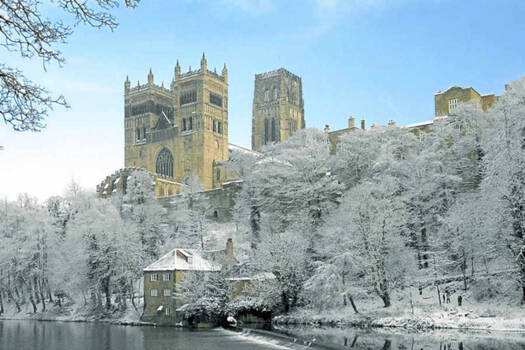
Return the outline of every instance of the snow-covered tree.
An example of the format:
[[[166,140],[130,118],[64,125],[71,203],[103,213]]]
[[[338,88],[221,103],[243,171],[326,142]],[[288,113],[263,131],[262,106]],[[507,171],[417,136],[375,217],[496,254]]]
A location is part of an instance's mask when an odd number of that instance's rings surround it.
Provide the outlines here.
[[[525,303],[525,267],[523,257],[523,248],[525,244],[525,120],[525,81],[524,79],[510,83],[509,88],[499,99],[498,103],[488,111],[492,126],[483,145],[485,170],[485,175],[481,187],[484,200],[491,205],[491,214],[486,221],[487,226],[493,229],[492,234],[501,239],[514,257],[509,263],[517,267],[519,271],[517,277],[522,293],[521,303]]]

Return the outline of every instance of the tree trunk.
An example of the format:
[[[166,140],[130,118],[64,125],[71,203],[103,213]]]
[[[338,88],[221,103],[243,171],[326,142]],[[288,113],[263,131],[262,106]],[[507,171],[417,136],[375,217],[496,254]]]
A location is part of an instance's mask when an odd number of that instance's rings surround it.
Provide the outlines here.
[[[105,306],[107,310],[110,310],[111,306],[111,297],[109,281],[109,277],[107,277],[107,279],[105,283],[105,286],[104,291],[106,299],[105,302],[106,305]]]
[[[42,311],[45,312],[46,310],[45,295],[44,290],[44,286],[42,280],[40,280],[40,282],[38,286],[38,291],[39,293],[42,306]]]
[[[358,314],[359,314],[359,312],[356,306],[352,296],[350,295],[349,294],[348,298],[355,313]]]
[[[3,291],[4,290],[0,289],[0,314],[1,316],[4,312],[3,297]]]
[[[49,301],[51,303],[55,302],[54,301],[52,295],[51,289],[46,281],[47,292]]]
[[[33,308],[33,312],[36,313],[37,311],[37,307],[34,296],[35,293],[33,285],[30,281],[29,284],[29,298]]]
[[[441,294],[439,288],[439,286],[440,285],[436,284],[437,294],[440,307],[441,305],[442,307]]]
[[[522,286],[522,298],[521,303],[522,305],[525,304],[525,286]]]
[[[18,299],[14,297],[12,291],[11,293],[10,289],[7,289],[7,291],[8,299],[12,300],[14,302],[17,309],[17,313],[20,313],[21,311],[20,305]]]

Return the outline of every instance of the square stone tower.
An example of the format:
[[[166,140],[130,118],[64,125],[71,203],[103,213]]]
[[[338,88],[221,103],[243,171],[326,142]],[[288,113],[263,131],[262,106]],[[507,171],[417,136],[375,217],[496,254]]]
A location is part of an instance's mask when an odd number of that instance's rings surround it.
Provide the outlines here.
[[[155,84],[153,74],[150,69],[147,84],[132,87],[127,78],[125,84],[125,167],[143,167],[156,175],[156,196],[163,196],[175,194],[179,185],[192,173],[198,176],[204,189],[211,189],[216,184],[220,184],[222,175],[214,168],[217,162],[228,159],[228,72],[225,64],[221,74],[207,69],[207,61],[203,53],[199,69],[181,73],[181,68],[177,60],[173,80],[169,89]]]
[[[299,129],[305,128],[304,109],[304,103],[302,93],[302,85],[301,78],[283,68],[255,75],[254,97],[253,104],[252,127],[252,149],[258,151],[260,150],[262,146],[272,142],[281,142],[285,140],[294,132]]]

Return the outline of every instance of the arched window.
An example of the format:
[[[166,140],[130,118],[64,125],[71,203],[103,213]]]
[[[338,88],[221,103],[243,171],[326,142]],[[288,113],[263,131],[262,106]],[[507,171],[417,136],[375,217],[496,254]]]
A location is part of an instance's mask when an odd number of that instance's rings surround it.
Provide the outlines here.
[[[163,176],[169,177],[173,177],[173,157],[171,153],[167,148],[163,148],[159,153],[157,157],[156,164],[156,173]]]

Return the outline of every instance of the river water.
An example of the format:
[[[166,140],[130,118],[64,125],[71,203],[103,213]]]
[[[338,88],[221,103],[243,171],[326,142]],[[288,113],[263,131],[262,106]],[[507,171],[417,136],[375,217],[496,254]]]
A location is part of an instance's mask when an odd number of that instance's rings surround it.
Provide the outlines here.
[[[221,329],[191,331],[174,328],[123,326],[89,323],[22,321],[0,321],[0,350],[156,350],[219,350],[230,349],[235,350],[254,349],[306,349],[302,344],[324,349],[331,349],[430,350],[487,350],[491,349],[506,350],[525,349],[525,335],[518,333],[508,333],[472,332],[466,333],[456,332],[409,333],[398,331],[367,331],[352,329],[322,328],[282,328],[278,331],[287,334],[285,338],[275,337],[270,333],[263,334],[257,333],[243,334]]]

